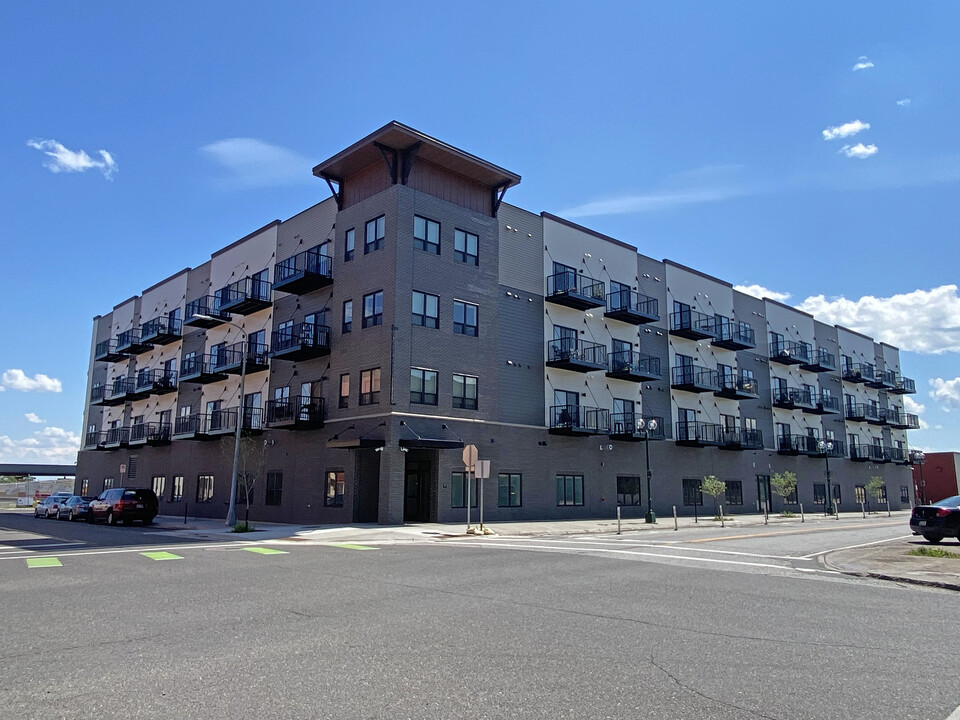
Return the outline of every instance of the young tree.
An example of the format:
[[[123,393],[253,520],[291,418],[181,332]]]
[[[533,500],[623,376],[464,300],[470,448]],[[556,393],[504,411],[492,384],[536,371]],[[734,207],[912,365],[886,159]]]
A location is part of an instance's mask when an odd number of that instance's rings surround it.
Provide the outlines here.
[[[879,503],[881,498],[880,491],[885,487],[885,483],[882,477],[878,476],[872,476],[869,481],[865,486],[865,492],[868,498],[872,497],[876,499]]]
[[[785,505],[787,498],[795,492],[797,487],[797,477],[792,471],[784,471],[773,474],[770,479],[771,490],[777,495],[781,496]]]
[[[720,480],[714,475],[709,475],[704,477],[701,483],[701,490],[708,495],[713,496],[715,500],[716,515],[717,519],[721,518],[719,507],[719,500],[720,496],[724,495],[726,490],[726,483]]]
[[[249,515],[253,491],[264,468],[266,442],[262,437],[243,433],[241,437],[237,468],[237,502],[243,504],[245,508],[244,524],[249,530]],[[231,437],[229,442],[225,442],[222,447],[225,457],[229,457],[232,464],[234,441]]]

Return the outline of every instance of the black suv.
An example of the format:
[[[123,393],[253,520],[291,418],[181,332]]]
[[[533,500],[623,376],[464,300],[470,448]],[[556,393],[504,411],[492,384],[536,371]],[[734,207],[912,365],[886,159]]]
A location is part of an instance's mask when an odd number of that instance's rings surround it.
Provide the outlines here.
[[[151,524],[158,511],[158,499],[153,490],[144,488],[113,488],[104,491],[95,499],[90,502],[87,518],[89,522],[104,520],[109,524],[139,520],[145,525]]]

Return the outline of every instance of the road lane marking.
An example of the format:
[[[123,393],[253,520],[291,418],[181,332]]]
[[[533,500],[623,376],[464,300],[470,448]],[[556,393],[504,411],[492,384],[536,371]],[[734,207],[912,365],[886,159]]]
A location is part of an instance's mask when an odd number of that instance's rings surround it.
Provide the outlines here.
[[[54,557],[45,557],[43,558],[27,558],[26,563],[28,568],[57,567],[62,567],[62,564],[58,558]]]
[[[693,547],[686,547],[680,548],[676,545],[672,544],[640,543],[632,543],[628,541],[589,541],[589,545],[600,546],[622,547],[626,545],[631,548],[668,549],[673,550],[681,549],[688,552],[700,552],[769,559],[787,560],[788,561],[804,559],[800,556],[784,556],[745,552]],[[541,538],[537,539],[529,538],[502,538],[502,540],[525,542],[548,542],[573,547],[578,547],[575,543],[588,542],[583,540]]]
[[[288,554],[288,552],[271,548],[257,547],[245,547],[244,550],[255,553],[265,555],[284,554]]]
[[[816,557],[819,555],[843,550],[860,548],[904,539],[912,537],[912,534],[897,537],[865,543],[830,549],[816,552],[808,555],[802,556],[802,559],[811,559]]]
[[[774,531],[706,538],[683,541],[685,543],[702,543],[731,540],[768,537],[775,536],[838,530],[857,529],[872,527],[889,527],[899,525],[902,523],[884,522],[886,523],[879,523],[859,525],[843,525],[834,527],[797,529],[785,531]]]
[[[948,720],[960,720],[960,705],[945,719]]]
[[[328,545],[335,547],[347,549],[360,550],[376,550],[380,548],[370,546],[353,543],[342,542],[340,543],[331,543]]]
[[[161,561],[166,560],[175,560],[184,559],[183,556],[177,555],[176,554],[164,551],[151,551],[147,552],[142,552],[141,555],[153,560]]]
[[[61,557],[65,556],[70,557],[92,555],[102,555],[136,553],[147,551],[203,549],[222,549],[229,550],[245,548],[251,542],[237,541],[232,542],[205,544],[191,544],[176,546],[169,546],[149,547],[145,550],[141,547],[107,549],[103,550],[88,550],[59,553]],[[0,556],[0,561],[26,559],[28,555],[11,556]],[[40,556],[44,557],[55,557],[53,556]]]

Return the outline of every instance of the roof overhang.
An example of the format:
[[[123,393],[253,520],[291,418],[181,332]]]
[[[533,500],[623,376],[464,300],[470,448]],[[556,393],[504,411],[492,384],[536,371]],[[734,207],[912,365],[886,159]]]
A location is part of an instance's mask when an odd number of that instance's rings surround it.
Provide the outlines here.
[[[464,447],[464,441],[452,433],[446,424],[440,421],[423,418],[411,420],[401,420],[399,431],[401,436],[398,441],[398,445],[402,448],[415,449],[456,449]]]

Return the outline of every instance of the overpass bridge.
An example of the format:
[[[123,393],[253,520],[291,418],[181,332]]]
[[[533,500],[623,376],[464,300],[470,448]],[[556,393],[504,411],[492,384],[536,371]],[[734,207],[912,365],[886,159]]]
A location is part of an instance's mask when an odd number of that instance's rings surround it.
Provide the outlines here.
[[[17,463],[0,463],[0,475],[15,476],[52,477],[76,476],[76,465],[29,464]]]

